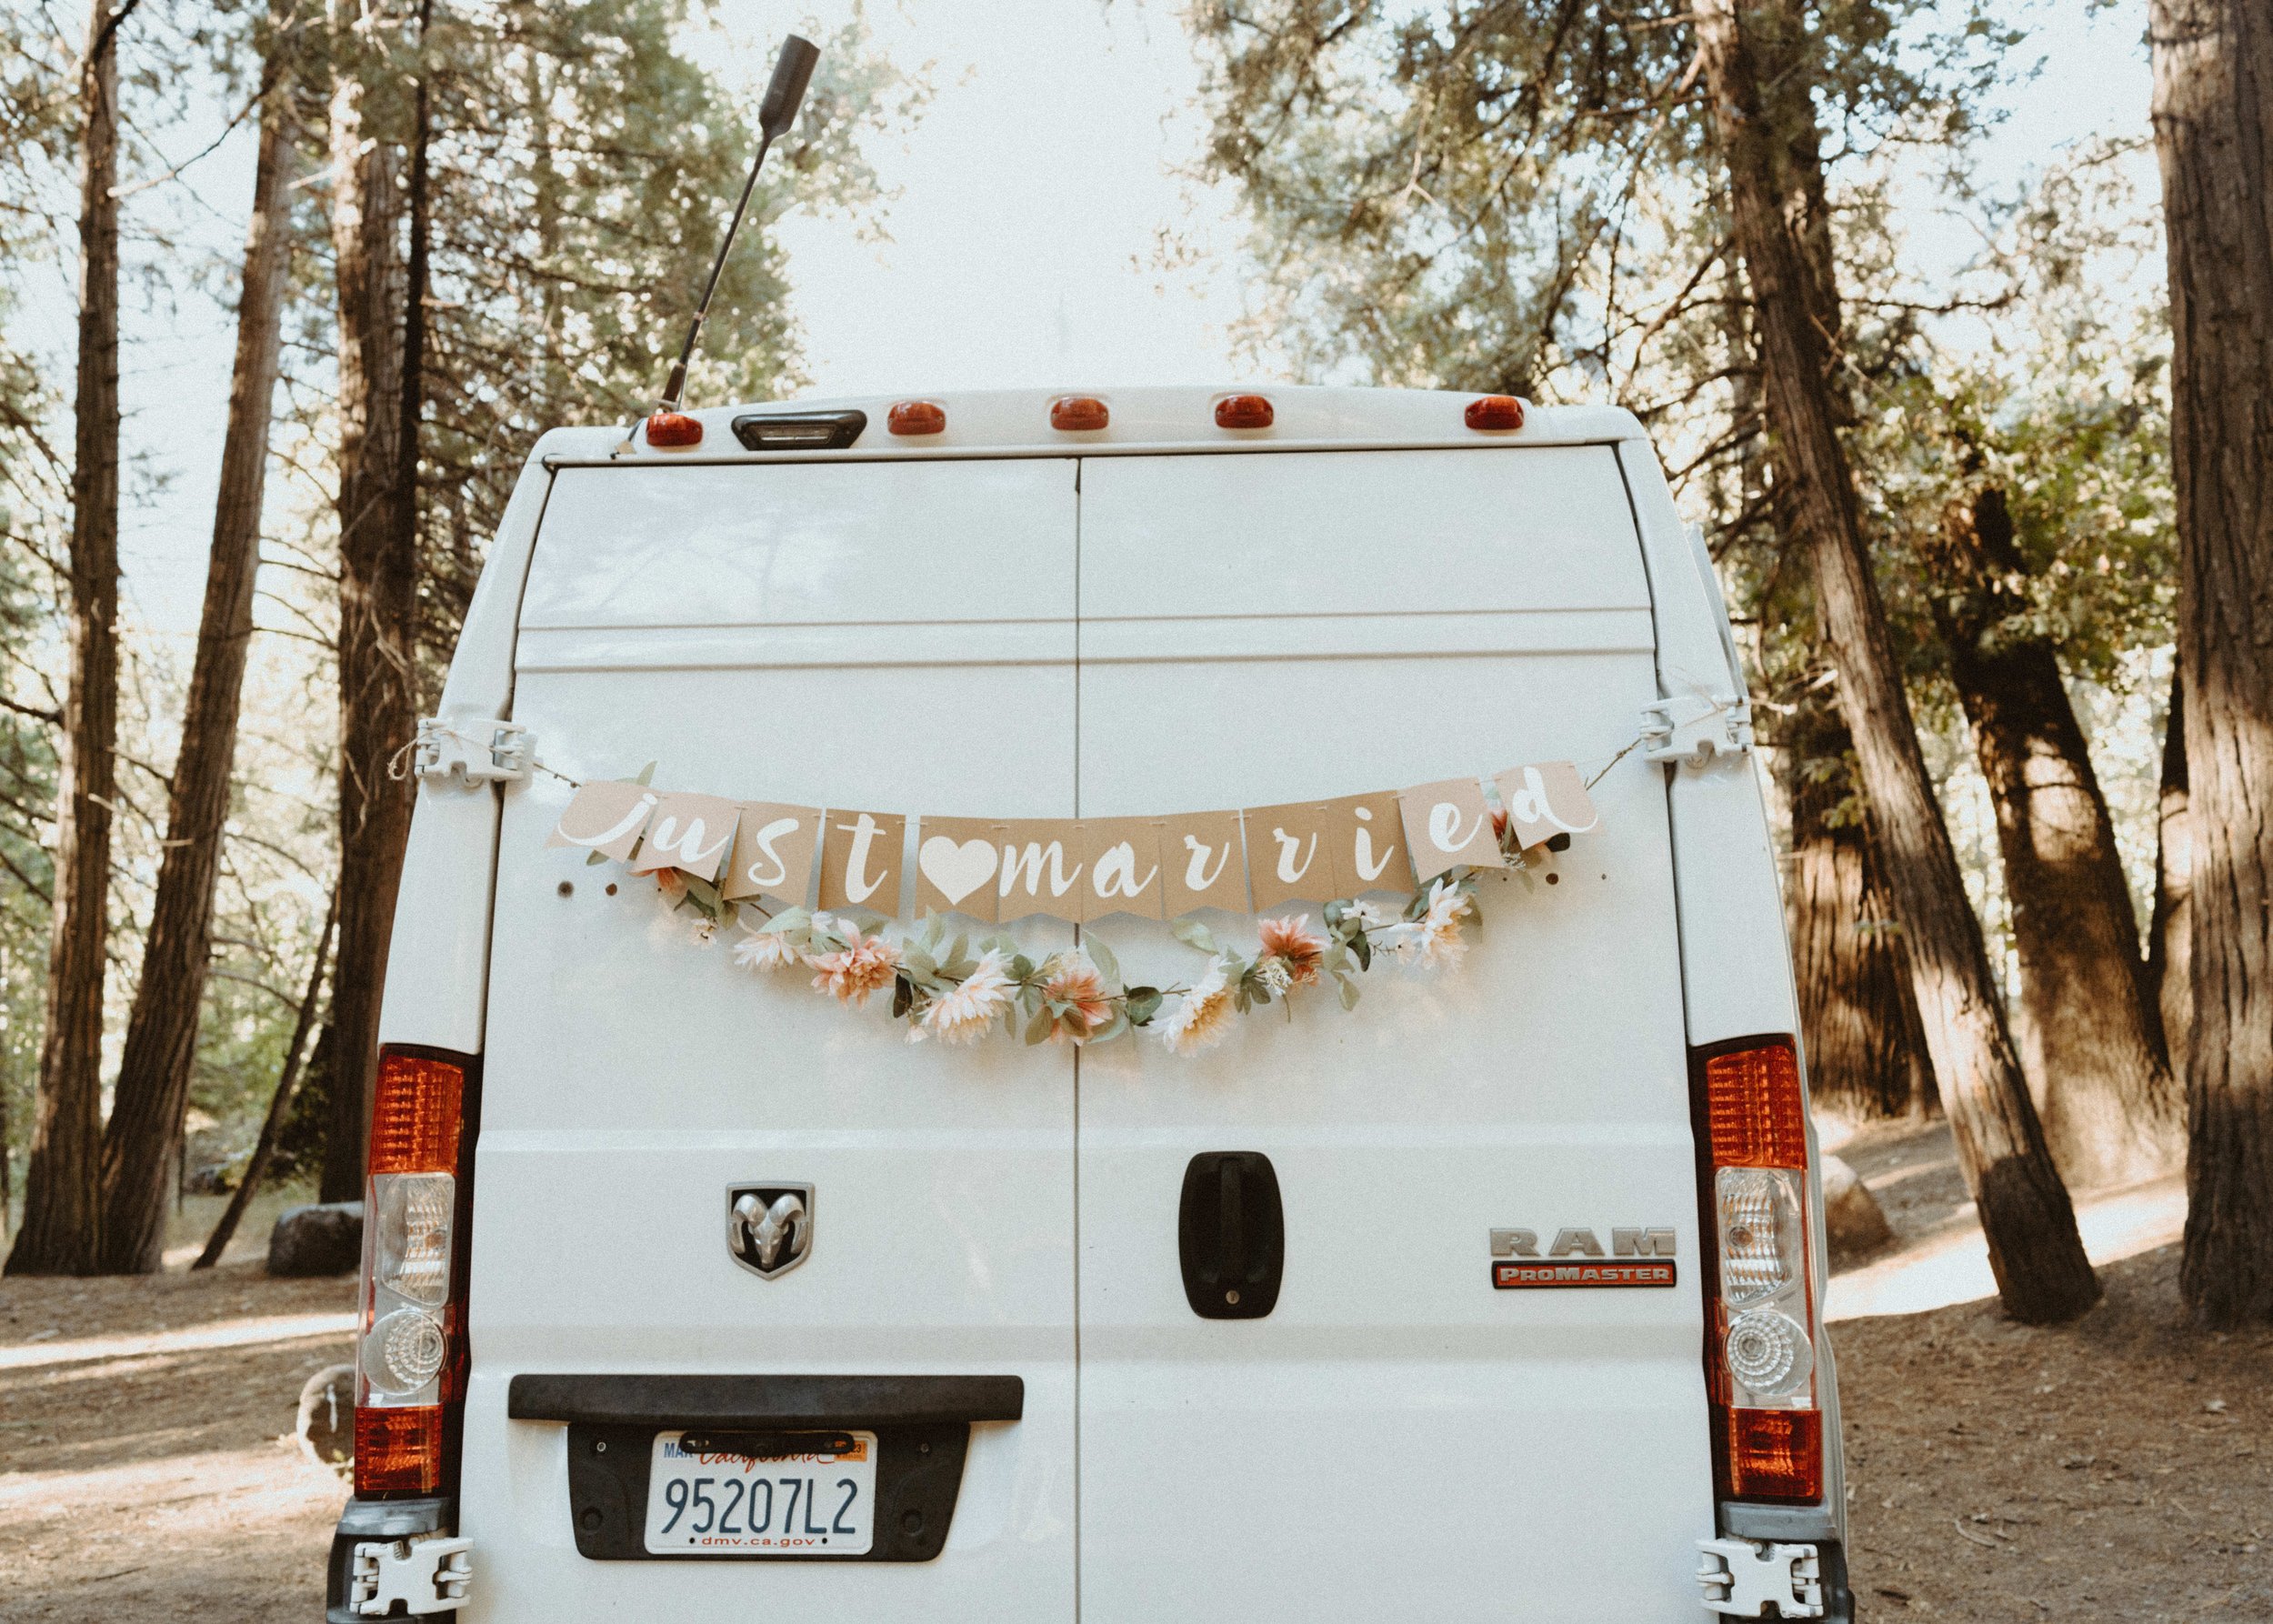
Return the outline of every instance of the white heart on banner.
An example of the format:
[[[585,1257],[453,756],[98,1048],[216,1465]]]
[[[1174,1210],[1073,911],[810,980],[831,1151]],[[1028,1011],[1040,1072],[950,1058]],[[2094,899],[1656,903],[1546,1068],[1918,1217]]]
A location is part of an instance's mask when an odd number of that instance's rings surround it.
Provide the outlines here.
[[[973,839],[959,843],[944,835],[924,839],[918,850],[918,866],[922,876],[953,904],[957,904],[986,884],[995,875],[999,859],[995,845],[988,839]]]

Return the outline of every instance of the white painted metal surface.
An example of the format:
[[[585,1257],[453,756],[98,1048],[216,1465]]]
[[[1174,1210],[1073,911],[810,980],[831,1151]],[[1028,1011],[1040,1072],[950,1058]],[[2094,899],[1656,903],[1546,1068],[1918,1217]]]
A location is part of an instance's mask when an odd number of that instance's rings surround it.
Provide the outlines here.
[[[755,978],[692,935],[633,881],[542,844],[568,792],[546,779],[509,796],[503,836],[476,1208],[464,1525],[486,1552],[480,1619],[788,1617],[1070,1619],[1075,1562],[1072,1060],[1059,1048],[909,1049],[897,1027]],[[547,764],[572,776],[632,774],[655,758],[657,781],[734,794],[905,810],[914,801],[1027,816],[1068,816],[1074,809],[1074,463],[935,464],[900,471],[896,496],[853,525],[838,471],[787,466],[726,478],[672,470],[564,471],[528,581],[515,715],[544,740]],[[926,1565],[585,1561],[572,1545],[563,1427],[504,1418],[508,1378],[528,1370],[1021,1375],[1026,1418],[977,1429],[946,1550]],[[812,1257],[774,1281],[739,1269],[724,1243],[728,1184],[813,1183]],[[761,639],[794,625],[795,640],[746,649],[731,667],[679,661],[688,623],[730,623]],[[1006,663],[994,622],[1022,623],[1057,652],[1055,663]],[[609,652],[596,667],[559,657],[580,635]],[[972,583],[988,559],[1008,559],[982,602]],[[1044,923],[1021,933],[1039,949],[1071,934]],[[619,599],[593,592],[596,573],[621,584]],[[891,657],[898,630],[921,660]]]
[[[1385,1618],[1693,1618],[1693,1540],[1712,1532],[1691,1145],[1663,777],[1630,756],[1595,790],[1605,826],[1558,863],[1558,886],[1485,882],[1486,934],[1459,973],[1430,979],[1377,970],[1354,1016],[1316,997],[1287,1021],[1249,1018],[1223,1048],[1190,1061],[1140,1045],[1084,1054],[1081,1070],[1082,1597],[1094,1619],[1377,1620]],[[1599,447],[1485,456],[1451,452],[1088,463],[1083,474],[1082,812],[1317,798],[1565,756],[1598,768],[1632,737],[1657,686],[1647,634],[1647,586],[1614,455]],[[1286,1280],[1274,1313],[1257,1321],[1202,1320],[1186,1305],[1177,1258],[1177,1205],[1187,1160],[1206,1150],[1264,1151],[1276,1167],[1287,1213]],[[1561,1292],[1492,1289],[1490,1229],[1667,1225],[1677,1234],[1678,1288]],[[1157,926],[1106,926],[1132,977],[1189,978],[1196,958]],[[1450,653],[1406,642],[1405,622],[1442,613],[1481,623]],[[1565,647],[1543,629],[1573,616],[1608,633],[1597,648]],[[1240,627],[1251,617],[1275,623],[1281,640],[1263,657]],[[1115,657],[1094,653],[1096,623],[1115,627]],[[1144,653],[1139,625],[1174,657]]]
[[[1197,1066],[1126,1046],[1074,1060],[1060,1049],[907,1050],[894,1027],[751,978],[610,872],[541,846],[568,792],[550,777],[499,790],[421,787],[382,1026],[386,1038],[486,1052],[461,1525],[484,1555],[475,1620],[764,1614],[880,1619],[1696,1618],[1693,1542],[1712,1534],[1684,1043],[1795,1028],[1768,833],[1750,762],[1672,775],[1633,756],[1597,787],[1607,830],[1563,858],[1557,887],[1487,887],[1487,933],[1462,974],[1429,983],[1371,975],[1362,1007],[1256,1020]],[[1274,430],[1216,430],[1207,389],[1120,391],[1102,434],[1053,435],[1043,391],[946,396],[946,435],[891,442],[872,401],[870,433],[848,453],[748,455],[710,411],[708,446],[606,463],[618,428],[556,431],[536,448],[473,603],[442,713],[528,726],[547,765],[576,777],[635,772],[725,794],[1001,815],[1099,815],[1343,793],[1557,756],[1599,763],[1634,735],[1643,704],[1730,682],[1717,607],[1634,420],[1615,410],[1540,409],[1512,436],[1466,432],[1460,395],[1273,388]],[[504,1418],[512,1373],[569,1370],[1019,1373],[1026,1419],[977,1428],[947,1550],[930,1565],[586,1562],[570,1537],[562,1429]],[[1287,1203],[1287,1285],[1269,1319],[1202,1322],[1182,1300],[1174,1227],[1183,1164],[1201,1149],[1266,1150]],[[1682,1283],[1673,1291],[1492,1291],[1489,1229],[1673,1226]],[[816,1185],[813,1260],[772,1282],[737,1269],[722,1244],[726,1185],[772,1180]],[[1189,975],[1192,954],[1126,918],[1105,927],[1131,975]],[[1837,1449],[1828,1509],[1764,1532],[1813,1539],[1837,1516]],[[1069,927],[1021,927],[1036,949],[1071,938]]]

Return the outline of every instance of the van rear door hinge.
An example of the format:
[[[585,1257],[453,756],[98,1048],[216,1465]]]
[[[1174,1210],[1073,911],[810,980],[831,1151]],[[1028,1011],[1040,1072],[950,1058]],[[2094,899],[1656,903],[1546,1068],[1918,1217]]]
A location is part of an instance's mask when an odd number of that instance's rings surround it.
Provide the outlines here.
[[[1707,1610],[1728,1618],[1762,1618],[1768,1603],[1775,1603],[1778,1618],[1812,1619],[1825,1616],[1817,1548],[1812,1544],[1761,1543],[1734,1537],[1697,1541],[1704,1561],[1696,1576],[1704,1591],[1704,1605]]]
[[[1748,697],[1739,694],[1679,696],[1644,706],[1642,728],[1645,760],[1654,763],[1690,764],[1703,768],[1719,758],[1747,755],[1754,745]]]
[[[470,1539],[436,1534],[393,1541],[362,1541],[355,1547],[349,1578],[349,1605],[357,1614],[385,1617],[400,1599],[412,1617],[463,1609],[467,1603],[471,1579]]]
[[[492,719],[456,724],[441,717],[421,717],[416,742],[415,771],[421,779],[457,780],[469,788],[494,782],[525,781],[530,777],[534,757],[534,741],[521,724]]]

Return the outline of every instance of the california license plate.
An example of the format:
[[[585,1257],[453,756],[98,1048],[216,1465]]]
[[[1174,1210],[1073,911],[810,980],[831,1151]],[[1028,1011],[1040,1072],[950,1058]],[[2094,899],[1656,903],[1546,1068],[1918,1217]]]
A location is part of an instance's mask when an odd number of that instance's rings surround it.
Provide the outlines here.
[[[836,1556],[866,1554],[873,1545],[876,1439],[874,1433],[855,1431],[846,1451],[755,1455],[682,1448],[683,1432],[660,1432],[653,1441],[644,1548],[655,1554],[764,1552]]]

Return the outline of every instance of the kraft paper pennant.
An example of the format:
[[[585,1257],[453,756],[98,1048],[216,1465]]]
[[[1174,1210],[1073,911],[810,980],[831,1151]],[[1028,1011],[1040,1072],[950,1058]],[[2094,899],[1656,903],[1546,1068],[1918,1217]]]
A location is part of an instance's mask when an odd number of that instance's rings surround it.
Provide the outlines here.
[[[1088,869],[1082,887],[1084,921],[1123,913],[1156,918],[1162,917],[1164,885],[1157,827],[1148,817],[1083,820],[1081,855]]]
[[[989,924],[998,918],[996,882],[1002,857],[995,837],[996,826],[988,820],[926,817],[921,819],[916,854],[916,910],[956,913]]]
[[[1240,914],[1248,911],[1248,897],[1239,812],[1226,811],[1179,815],[1155,820],[1165,887],[1164,911],[1167,917],[1177,917],[1202,907],[1215,907]]]
[[[1534,764],[1499,773],[1495,779],[1520,848],[1528,848],[1561,833],[1576,834],[1591,831],[1600,820],[1583,781],[1574,764],[1566,761]]]
[[[1466,777],[1406,788],[1399,795],[1402,821],[1417,882],[1424,884],[1455,866],[1505,867],[1478,779]]]
[[[725,863],[736,829],[737,809],[734,802],[712,795],[666,793],[654,811],[639,850],[628,867],[633,874],[646,874],[670,867],[707,881],[715,879]]]
[[[1038,913],[1077,924],[1082,916],[1083,899],[1079,882],[1086,866],[1080,854],[1080,825],[1072,819],[1023,819],[995,824],[996,843],[1001,854],[996,879],[997,919],[1006,922]]]
[[[899,912],[906,818],[903,815],[831,809],[826,815],[818,905],[823,909],[861,908],[891,917]]]
[[[627,861],[661,796],[646,786],[631,781],[598,781],[579,785],[546,842],[547,847],[575,847],[595,851],[613,860]]]
[[[1247,855],[1254,910],[1261,913],[1289,900],[1330,901],[1337,896],[1330,819],[1324,803],[1300,803],[1246,809],[1241,815],[1247,838]]]
[[[1373,891],[1410,891],[1413,887],[1413,873],[1403,827],[1398,796],[1391,790],[1338,799],[1325,804],[1334,857],[1336,897],[1356,897]]]
[[[765,895],[792,906],[801,906],[806,898],[820,833],[821,811],[813,807],[782,804],[745,802],[737,806],[736,835],[720,896],[728,902]]]

